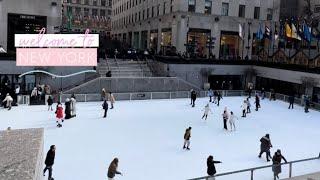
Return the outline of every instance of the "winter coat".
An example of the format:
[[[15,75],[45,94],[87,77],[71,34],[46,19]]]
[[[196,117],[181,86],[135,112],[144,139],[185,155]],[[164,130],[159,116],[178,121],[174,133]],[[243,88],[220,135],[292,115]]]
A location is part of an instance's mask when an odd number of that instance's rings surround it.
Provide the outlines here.
[[[38,89],[36,88],[34,88],[31,93],[31,97],[35,97],[38,96]]]
[[[211,176],[215,175],[216,173],[216,169],[214,164],[218,163],[222,163],[220,161],[216,161],[212,160],[213,161],[207,161],[207,174]]]
[[[271,140],[267,137],[265,136],[260,139],[261,145],[260,144],[261,152],[267,152],[271,149],[269,148],[272,147]]]
[[[222,114],[223,118],[224,119],[228,119],[229,116],[227,112]]]
[[[205,106],[204,110],[204,114],[207,115],[210,113],[208,112],[212,112],[209,106]]]
[[[208,91],[208,96],[211,97],[213,96],[213,91],[211,90]]]
[[[229,123],[235,124],[233,123],[235,123],[235,119],[237,119],[237,117],[233,114],[234,115],[230,115],[229,119]]]
[[[294,101],[294,96],[289,96],[289,103],[292,103],[293,105]]]
[[[115,103],[115,99],[113,94],[112,94],[108,96],[108,99],[112,104]]]
[[[191,95],[191,99],[196,100],[197,97],[195,96],[197,96],[195,91],[192,91]]]
[[[58,107],[56,113],[56,118],[61,119],[64,117],[63,110],[63,108],[62,107]]]
[[[105,90],[103,90],[102,89],[101,96],[104,101],[107,97],[107,94]]]
[[[187,129],[184,135],[184,139],[186,140],[190,140],[191,134],[191,130]]]
[[[52,166],[54,163],[55,155],[55,151],[53,151],[50,149],[47,153],[46,159],[45,160],[45,164],[48,166]]]
[[[50,107],[53,103],[53,99],[52,98],[48,98],[47,102]]]
[[[243,110],[247,110],[247,103],[245,102],[244,101],[241,107]]]
[[[76,99],[75,98],[71,98],[70,103],[70,109],[72,113],[72,115],[75,115],[76,113]]]
[[[251,105],[251,104],[249,100],[247,100],[246,103],[247,103],[247,107],[249,107],[250,109]]]
[[[280,163],[281,165],[281,160],[283,159],[286,163],[287,161],[280,153],[280,155],[276,153],[273,157],[272,160],[274,167],[273,165],[272,169],[274,173],[274,174],[278,174],[282,172],[282,169]]]
[[[65,104],[65,119],[70,119],[71,117],[71,102],[70,101],[66,101]]]
[[[256,97],[255,102],[258,106],[260,103],[260,98],[258,97]]]
[[[104,110],[108,110],[108,105],[107,101],[103,101],[105,102],[102,104],[102,106]]]
[[[116,163],[112,162],[109,167],[108,170],[108,175],[107,173],[108,178],[114,178],[116,174],[122,174],[118,171],[117,170],[118,165]]]
[[[12,102],[13,100],[13,98],[9,95],[8,94],[2,102]]]

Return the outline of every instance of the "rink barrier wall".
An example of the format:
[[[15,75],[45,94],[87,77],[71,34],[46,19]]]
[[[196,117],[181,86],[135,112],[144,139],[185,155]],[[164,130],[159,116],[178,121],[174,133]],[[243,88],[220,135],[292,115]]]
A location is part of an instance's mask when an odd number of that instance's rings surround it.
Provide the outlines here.
[[[186,98],[190,98],[190,91],[172,91],[170,92],[139,92],[117,93],[113,93],[116,100],[142,100],[163,99],[171,99]],[[93,102],[102,101],[101,95],[96,93],[90,94],[75,94],[76,98],[78,102]],[[248,92],[241,90],[220,90],[223,97],[238,96],[248,96]],[[18,95],[18,104],[25,104],[30,105],[30,95]],[[276,94],[276,99],[286,102],[289,102],[289,96],[277,93]],[[66,98],[70,98],[72,94],[60,94],[59,98],[60,102],[64,102]],[[320,111],[320,103],[311,103],[312,106],[309,108],[315,110]],[[297,105],[304,106],[303,98],[295,98],[295,104]],[[207,91],[197,91],[198,97],[207,97]],[[266,99],[270,98],[271,93],[266,91]],[[252,91],[252,95],[262,93],[259,91]]]
[[[213,176],[205,176],[196,178],[188,179],[189,180],[214,180],[216,176],[217,177],[220,177],[225,176],[242,173],[246,172],[250,172],[250,180],[254,180],[254,172],[261,169],[272,168],[274,165],[267,165],[268,166],[263,166],[252,168],[251,168],[240,170],[229,172],[217,174]],[[292,161],[290,161],[286,163],[281,163],[280,165],[289,165],[289,171],[288,178],[292,178],[292,173],[293,167],[292,169],[293,164],[300,163],[300,162],[304,162],[316,160],[320,160],[320,152],[319,155],[316,157],[311,158],[303,159]],[[275,165],[276,166],[278,166],[279,165]],[[271,171],[270,173],[272,173]],[[276,180],[275,178],[274,180]]]

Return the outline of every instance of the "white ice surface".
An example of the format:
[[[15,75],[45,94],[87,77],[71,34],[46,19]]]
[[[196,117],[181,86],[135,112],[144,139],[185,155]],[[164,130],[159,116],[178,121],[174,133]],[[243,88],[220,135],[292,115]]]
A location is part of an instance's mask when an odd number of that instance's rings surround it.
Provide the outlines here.
[[[204,98],[197,100],[195,108],[190,108],[190,99],[134,101],[117,101],[114,110],[109,110],[108,119],[101,118],[103,113],[101,102],[91,103],[78,103],[76,118],[65,121],[61,129],[56,128],[55,115],[52,111],[47,111],[46,106],[23,106],[15,107],[10,111],[0,109],[0,130],[5,130],[9,125],[13,129],[45,127],[44,155],[51,144],[55,144],[57,148],[53,174],[56,180],[106,180],[107,168],[114,157],[119,157],[119,171],[123,172],[124,176],[115,176],[120,180],[181,180],[206,175],[206,159],[209,155],[213,155],[215,159],[224,162],[216,165],[218,173],[231,171],[258,166],[268,165],[264,154],[262,159],[257,158],[260,146],[259,140],[264,134],[269,133],[273,144],[272,155],[276,149],[280,148],[288,161],[318,156],[320,149],[320,112],[312,111],[307,114],[303,112],[303,108],[296,106],[294,110],[288,110],[288,104],[280,101],[272,102],[264,99],[261,103],[262,108],[256,113],[252,107],[252,113],[246,118],[241,118],[241,103],[244,97],[225,97],[221,102],[220,108],[211,104],[214,113],[209,115],[207,122],[201,120],[202,110],[207,102]],[[236,122],[237,132],[224,132],[221,113],[226,106],[240,118]],[[320,160],[299,164],[293,166],[295,175],[320,171]],[[188,126],[192,126],[191,151],[182,150],[184,132]],[[255,171],[255,178],[261,180],[273,179],[271,169]],[[217,179],[236,180],[249,180],[249,173],[244,173]],[[287,167],[283,167],[283,172],[279,178],[284,178],[288,176]],[[253,105],[254,99],[250,100]]]

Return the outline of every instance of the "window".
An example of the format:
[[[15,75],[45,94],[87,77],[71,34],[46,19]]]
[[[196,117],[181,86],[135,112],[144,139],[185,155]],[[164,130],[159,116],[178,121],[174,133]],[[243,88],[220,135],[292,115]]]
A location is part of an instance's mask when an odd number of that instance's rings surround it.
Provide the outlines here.
[[[161,15],[160,14],[160,3],[157,7],[157,16]]]
[[[67,6],[67,12],[68,14],[72,14],[72,9],[74,9],[70,6]]]
[[[222,10],[221,15],[224,16],[228,16],[229,7],[229,3],[222,3]]]
[[[196,0],[188,0],[188,12],[195,12],[196,2]]]
[[[245,5],[239,5],[239,17],[245,18]]]
[[[320,5],[316,5],[314,9],[314,13],[320,13]]]
[[[100,16],[106,16],[105,10],[100,10]]]
[[[167,14],[166,13],[166,2],[164,2],[163,5],[163,15]]]
[[[211,14],[212,6],[212,1],[210,0],[205,0],[205,12],[203,13],[207,14]]]
[[[92,9],[92,16],[97,16],[98,14],[98,10],[96,9]]]
[[[170,9],[170,13],[174,12],[173,11],[173,0],[171,0]]]
[[[147,18],[149,18],[149,7],[147,10]]]
[[[267,20],[272,20],[273,18],[273,9],[269,8],[267,10]]]
[[[112,13],[112,11],[110,10],[108,10],[108,15],[111,15]]]
[[[106,0],[101,0],[101,6],[106,6]]]
[[[89,8],[84,8],[84,16],[88,17],[89,15]]]
[[[151,17],[154,17],[154,7],[152,7]]]
[[[260,19],[260,7],[255,7],[254,10],[254,19]]]
[[[145,11],[144,9],[142,15],[144,21],[145,18]]]
[[[84,4],[89,5],[89,0],[84,0]]]
[[[80,15],[81,13],[81,8],[80,7],[76,7],[75,9],[75,13],[76,15]]]
[[[93,0],[93,4],[91,5],[97,6],[97,0]]]
[[[112,6],[112,0],[109,0],[109,6]]]

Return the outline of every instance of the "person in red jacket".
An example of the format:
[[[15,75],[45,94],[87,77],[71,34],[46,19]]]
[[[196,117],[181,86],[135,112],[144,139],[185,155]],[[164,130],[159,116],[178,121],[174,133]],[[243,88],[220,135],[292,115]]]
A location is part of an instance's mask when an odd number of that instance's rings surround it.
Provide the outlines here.
[[[57,127],[61,128],[59,127],[63,127],[62,126],[61,122],[64,116],[63,109],[62,105],[60,103],[57,108],[56,112],[57,124],[58,122]]]

